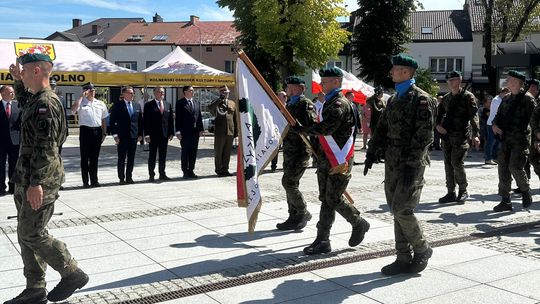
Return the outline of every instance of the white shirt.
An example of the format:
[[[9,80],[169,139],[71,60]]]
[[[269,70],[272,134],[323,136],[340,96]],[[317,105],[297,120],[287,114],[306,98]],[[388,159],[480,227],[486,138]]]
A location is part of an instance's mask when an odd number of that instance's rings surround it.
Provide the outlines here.
[[[79,117],[79,126],[96,127],[101,127],[103,118],[104,119],[109,115],[107,107],[104,102],[94,98],[91,103],[87,98],[83,98],[77,110]]]
[[[498,95],[492,99],[490,107],[490,113],[487,121],[487,125],[491,126],[494,119],[497,113],[498,108],[500,105],[502,101],[502,98]]]

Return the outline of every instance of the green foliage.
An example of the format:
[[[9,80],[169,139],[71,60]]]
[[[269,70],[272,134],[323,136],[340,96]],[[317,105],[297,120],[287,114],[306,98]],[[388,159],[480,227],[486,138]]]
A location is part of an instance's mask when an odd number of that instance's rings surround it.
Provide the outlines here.
[[[432,96],[437,96],[440,87],[439,86],[437,82],[433,77],[428,69],[424,69],[421,68],[417,69],[415,77],[416,85],[417,86],[428,93]]]
[[[540,9],[538,6],[540,0],[494,0],[493,7],[494,11],[493,18],[493,25],[495,41],[503,42],[520,40],[522,36],[531,32],[540,30],[540,23],[538,19],[540,16]]]
[[[416,0],[388,0],[384,1],[376,0],[358,0],[359,5],[358,16],[360,20],[359,24],[354,28],[352,47],[353,45],[353,55],[361,66],[360,77],[373,82],[377,85],[381,85],[388,88],[393,86],[392,80],[388,77],[388,73],[391,67],[391,56],[404,52],[403,45],[409,42],[409,30],[407,26],[407,21],[412,11],[421,6]]]

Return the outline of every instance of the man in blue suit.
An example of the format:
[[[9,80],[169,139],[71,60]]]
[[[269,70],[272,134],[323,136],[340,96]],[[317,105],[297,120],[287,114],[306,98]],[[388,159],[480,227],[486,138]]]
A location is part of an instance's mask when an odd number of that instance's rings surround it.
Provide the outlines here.
[[[192,86],[184,86],[183,91],[184,97],[176,102],[175,111],[176,109],[176,117],[175,121],[176,127],[176,135],[180,142],[182,150],[181,151],[181,165],[184,179],[196,178],[198,177],[194,172],[195,165],[197,154],[199,138],[204,130],[199,102],[193,99],[193,95],[194,91]]]
[[[8,85],[3,85],[0,89],[2,103],[0,105],[0,196],[4,195],[9,192],[10,194],[14,194],[14,185],[11,180],[19,154],[20,122],[20,111],[17,102],[13,102],[14,94],[14,88]],[[8,183],[9,187],[6,193],[5,176],[6,159],[8,163]]]
[[[118,155],[117,170],[120,184],[133,184],[132,174],[137,143],[142,140],[143,130],[143,120],[142,111],[139,104],[133,101],[134,97],[134,89],[129,86],[122,88],[122,94],[123,100],[116,102],[111,109],[110,118],[110,126],[113,137],[117,145]],[[127,157],[127,168],[126,165],[126,155]]]

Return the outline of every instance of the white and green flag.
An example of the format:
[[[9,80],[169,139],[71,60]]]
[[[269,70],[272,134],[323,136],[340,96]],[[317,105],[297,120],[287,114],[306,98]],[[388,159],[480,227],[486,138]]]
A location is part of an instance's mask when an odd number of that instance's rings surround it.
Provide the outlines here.
[[[282,112],[284,110],[276,96],[243,52],[240,52],[236,67],[236,83],[238,90],[238,104],[240,139],[238,155],[237,188],[239,206],[246,207],[250,233],[254,230],[257,218],[262,203],[261,188],[258,181],[258,176],[277,153],[282,139],[286,132],[288,125],[287,120]]]

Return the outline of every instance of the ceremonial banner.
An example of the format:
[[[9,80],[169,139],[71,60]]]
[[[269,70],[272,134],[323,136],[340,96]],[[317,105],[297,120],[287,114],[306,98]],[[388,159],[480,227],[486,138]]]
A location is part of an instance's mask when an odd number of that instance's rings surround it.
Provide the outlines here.
[[[238,200],[239,206],[247,208],[248,227],[250,232],[254,231],[257,218],[262,203],[261,188],[258,181],[258,176],[277,153],[282,139],[288,129],[288,120],[284,115],[290,114],[285,110],[285,114],[281,113],[285,109],[276,96],[244,53],[240,52],[236,67],[236,80],[239,100],[238,104],[240,140],[239,145],[237,179]]]

